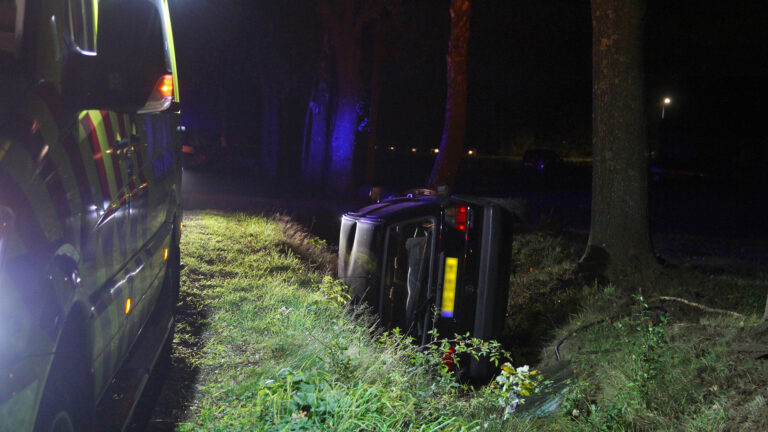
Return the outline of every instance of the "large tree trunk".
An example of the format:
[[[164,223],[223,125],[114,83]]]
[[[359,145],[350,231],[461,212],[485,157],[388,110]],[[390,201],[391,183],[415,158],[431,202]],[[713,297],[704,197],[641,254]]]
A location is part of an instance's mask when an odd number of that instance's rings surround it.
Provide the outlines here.
[[[336,102],[333,116],[331,140],[329,148],[326,190],[335,195],[351,192],[354,188],[353,170],[355,139],[358,123],[358,105],[361,100],[361,89],[360,64],[362,57],[358,45],[358,41],[365,18],[358,15],[358,6],[354,0],[318,0],[317,8],[325,27],[329,33],[334,55],[335,65]]]
[[[359,74],[360,56],[355,42],[341,44],[337,42],[337,51],[340,55],[336,55],[338,96],[330,148],[329,185],[330,192],[337,193],[348,193],[354,189],[353,171],[355,140],[356,133],[359,122],[358,105],[361,100],[361,80]]]
[[[647,175],[648,169],[648,151],[645,133],[642,33],[644,9],[644,0],[592,0],[593,48],[593,176],[590,236],[585,254],[580,263],[581,270],[615,279],[630,275],[648,276],[657,265],[652,249],[649,230],[648,195]]]
[[[429,187],[435,189],[440,185],[444,185],[452,189],[460,163],[463,151],[466,124],[467,104],[467,56],[470,34],[471,4],[470,0],[452,0],[450,9],[451,21],[451,29],[446,60],[447,68],[447,89],[445,118],[439,151],[428,182]]]

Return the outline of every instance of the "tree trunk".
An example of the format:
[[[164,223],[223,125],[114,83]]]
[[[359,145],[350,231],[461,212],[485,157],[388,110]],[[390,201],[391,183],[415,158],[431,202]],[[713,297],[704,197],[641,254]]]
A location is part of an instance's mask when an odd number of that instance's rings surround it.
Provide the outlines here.
[[[452,0],[450,9],[451,21],[451,29],[446,60],[447,70],[447,88],[445,118],[439,151],[428,182],[430,188],[436,189],[438,185],[446,185],[450,191],[453,186],[462,157],[466,125],[467,101],[467,54],[470,35],[471,0]]]
[[[631,274],[645,276],[652,274],[657,265],[652,249],[649,228],[647,171],[648,173],[648,150],[645,132],[642,32],[645,0],[592,0],[593,48],[593,178],[590,234],[586,251],[580,262],[581,271],[617,279]]]
[[[327,148],[329,139],[328,134],[329,124],[329,105],[330,97],[327,86],[327,82],[318,83],[314,99],[311,103],[309,115],[311,119],[310,132],[308,143],[308,147],[305,155],[303,167],[303,176],[305,180],[319,186],[324,182],[323,174],[326,163]]]
[[[328,36],[326,32],[323,45],[323,50],[317,70],[317,75],[312,96],[307,108],[307,119],[305,126],[305,134],[309,134],[305,139],[305,146],[302,156],[302,177],[309,185],[322,186],[325,180],[323,175],[327,160],[329,136],[331,74],[330,69],[330,56]]]
[[[354,188],[353,170],[355,138],[358,122],[357,105],[360,99],[359,93],[354,87],[352,83],[339,84],[339,95],[330,149],[329,186],[331,192],[340,193],[351,192]]]
[[[334,0],[317,0],[316,9],[325,28],[329,33],[335,61],[335,103],[332,107],[332,133],[328,158],[326,191],[337,195],[351,192],[354,188],[354,161],[355,139],[359,124],[358,104],[362,101],[362,81],[360,75],[362,56],[358,44],[365,25],[381,13],[384,2],[378,1]]]
[[[354,188],[353,170],[355,138],[359,121],[358,106],[361,100],[361,88],[360,67],[361,55],[357,43],[356,31],[352,28],[345,27],[336,32],[333,38],[336,66],[337,101],[331,141],[330,145],[329,178],[328,184],[329,192],[337,194],[351,192]]]

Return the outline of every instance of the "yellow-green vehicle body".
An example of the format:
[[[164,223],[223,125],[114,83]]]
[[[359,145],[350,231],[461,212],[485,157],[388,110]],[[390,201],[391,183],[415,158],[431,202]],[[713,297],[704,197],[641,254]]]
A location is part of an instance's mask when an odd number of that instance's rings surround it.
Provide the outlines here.
[[[122,376],[137,378],[132,403],[137,397],[170,332],[178,278],[178,249],[181,215],[181,143],[178,137],[178,80],[167,0],[0,0],[0,431],[65,430],[123,428],[124,421],[111,413],[114,388]],[[120,408],[122,416],[130,415],[134,405]],[[64,411],[69,419],[50,420]]]

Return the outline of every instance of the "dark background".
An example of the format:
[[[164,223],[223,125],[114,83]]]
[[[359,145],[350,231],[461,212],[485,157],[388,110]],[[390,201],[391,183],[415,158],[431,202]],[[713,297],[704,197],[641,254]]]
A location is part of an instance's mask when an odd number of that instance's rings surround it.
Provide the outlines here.
[[[591,26],[588,0],[519,1],[487,0],[474,2],[469,66],[470,76],[467,145],[492,154],[511,152],[510,145],[560,148],[565,154],[589,152],[591,81]],[[660,101],[667,95],[674,99],[665,116],[673,124],[669,146],[697,147],[685,151],[684,158],[707,152],[718,158],[737,159],[741,151],[765,161],[765,143],[761,118],[768,68],[766,60],[768,6],[761,1],[703,2],[679,1],[648,1],[646,23],[646,60],[649,130],[660,124]],[[322,38],[312,1],[245,1],[177,0],[172,2],[183,96],[184,120],[192,127],[212,136],[220,134],[224,119],[226,132],[240,143],[258,137],[260,65],[283,64],[295,75],[297,123],[301,123]],[[436,147],[440,137],[445,88],[444,59],[448,29],[448,1],[419,1],[421,16],[414,16],[411,26],[393,28],[386,39],[402,48],[385,59],[379,137],[384,142]],[[360,39],[364,54],[373,51],[371,37]],[[286,58],[275,59],[275,52],[282,53]],[[370,69],[361,71],[365,81]]]
[[[651,203],[653,231],[687,232],[744,238],[768,238],[764,222],[768,184],[768,154],[764,102],[768,72],[768,4],[760,1],[708,2],[683,0],[647,1],[645,40],[647,131],[651,160]],[[589,1],[583,0],[474,0],[469,54],[468,117],[465,149],[476,149],[480,157],[465,158],[459,176],[459,191],[525,197],[575,227],[588,228],[591,142],[591,22]],[[322,27],[311,0],[171,0],[179,68],[183,124],[205,145],[215,147],[223,136],[238,155],[238,179],[259,179],[258,158],[264,88],[279,78],[289,125],[284,138],[280,173],[282,180],[295,180],[299,175],[297,157],[304,135],[304,119],[323,43]],[[445,57],[449,27],[448,0],[415,0],[408,19],[388,26],[381,77],[382,97],[378,127],[377,182],[397,189],[423,185],[433,159],[428,150],[439,146],[445,103]],[[541,184],[526,182],[519,160],[525,149],[549,147],[565,157],[565,168]],[[372,25],[361,36],[363,84],[371,84],[373,36]],[[662,98],[672,98],[661,120]]]

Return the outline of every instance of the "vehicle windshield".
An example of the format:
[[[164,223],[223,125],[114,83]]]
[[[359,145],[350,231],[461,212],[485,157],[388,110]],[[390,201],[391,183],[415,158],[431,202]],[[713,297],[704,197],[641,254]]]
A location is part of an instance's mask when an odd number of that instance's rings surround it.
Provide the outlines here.
[[[17,45],[16,41],[17,37],[16,31],[17,15],[21,8],[16,6],[19,0],[0,0],[0,72],[5,72],[15,56]]]

